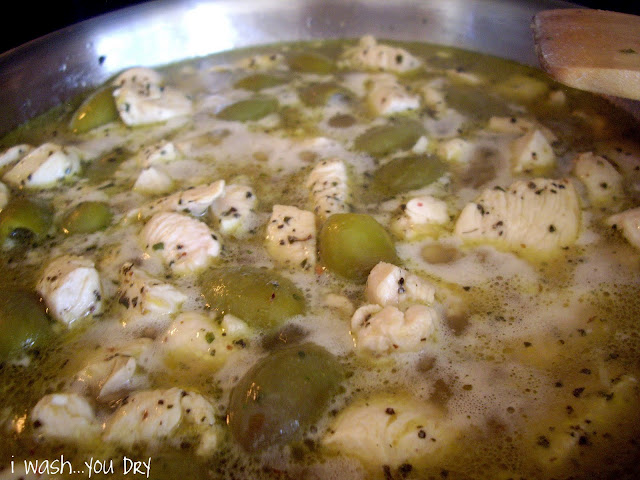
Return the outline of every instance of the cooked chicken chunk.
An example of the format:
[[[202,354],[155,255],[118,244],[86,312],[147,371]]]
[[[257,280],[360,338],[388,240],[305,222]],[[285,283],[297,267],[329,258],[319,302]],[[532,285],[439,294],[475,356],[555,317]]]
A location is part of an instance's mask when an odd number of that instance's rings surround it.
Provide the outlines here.
[[[595,155],[590,152],[579,154],[574,161],[574,173],[586,187],[588,196],[591,203],[598,206],[612,205],[624,198],[623,177],[609,161],[603,157]]]
[[[425,104],[428,107],[437,114],[440,114],[446,111],[447,107],[445,95],[441,90],[434,85],[426,84],[419,89],[420,93]]]
[[[210,210],[218,221],[220,232],[226,235],[230,235],[234,237],[241,237],[258,226],[258,220],[255,211],[257,203],[257,198],[252,188],[244,185],[236,184],[232,184],[226,186],[222,195],[215,200],[210,206]]]
[[[368,92],[367,99],[371,111],[377,115],[389,115],[409,110],[417,110],[420,106],[420,97],[414,94],[410,94],[406,88],[398,82],[395,76],[385,74],[372,77]]]
[[[99,402],[109,402],[119,398],[125,393],[148,386],[148,379],[145,373],[141,368],[138,361],[141,355],[150,347],[152,340],[147,338],[140,338],[118,347],[112,347],[101,350],[96,356],[90,359],[85,367],[76,374],[72,388],[88,392],[95,396]]]
[[[161,122],[168,120],[175,117],[189,115],[192,111],[191,100],[181,92],[170,87],[162,85],[162,77],[158,72],[145,68],[135,68],[124,72],[115,79],[113,83],[115,88],[113,93],[117,109],[121,118],[126,125],[133,126]]]
[[[452,138],[440,142],[437,147],[437,151],[440,156],[449,162],[464,163],[468,162],[471,158],[475,150],[475,147],[473,143],[467,140],[460,138]]]
[[[276,261],[285,265],[308,268],[316,264],[316,230],[315,217],[313,213],[292,206],[274,205],[272,215],[267,225],[266,242],[267,251]]]
[[[351,321],[351,332],[355,339],[356,347],[359,351],[375,354],[382,354],[396,351],[402,352],[419,350],[426,341],[432,338],[436,330],[436,325],[439,320],[439,316],[435,308],[418,304],[410,306],[404,312],[396,307],[391,305],[383,307],[371,304],[360,307],[353,315]]]
[[[407,302],[432,303],[435,297],[435,288],[428,282],[420,278],[420,277],[392,264],[379,262],[371,271],[367,279],[365,295],[367,301],[382,306],[397,306],[406,304]]]
[[[624,236],[630,244],[639,249],[640,249],[640,208],[636,208],[627,210],[611,216],[607,220],[607,224],[617,229],[621,230]]]
[[[140,237],[145,249],[152,254],[159,254],[175,273],[186,274],[202,269],[210,263],[212,259],[219,255],[221,247],[218,237],[206,224],[185,214],[170,212],[162,212],[153,216],[142,229]]]
[[[233,342],[240,339],[249,332],[248,326],[238,319],[225,319],[220,325],[215,319],[196,312],[185,312],[176,317],[164,333],[158,337],[167,365],[174,366],[181,365],[190,365],[193,372],[205,371],[210,373],[225,364],[230,354],[242,347]]]
[[[17,162],[22,158],[33,150],[33,146],[26,144],[19,144],[11,147],[6,150],[0,154],[0,167],[4,167]]]
[[[178,154],[175,145],[171,142],[162,142],[148,146],[145,148],[137,155],[140,166],[146,168],[171,162],[178,158]]]
[[[540,130],[536,129],[530,131],[514,141],[511,145],[512,161],[512,170],[515,173],[530,172],[543,172],[552,167],[555,163],[555,154],[549,142],[543,133]]]
[[[31,188],[50,188],[56,186],[58,182],[77,173],[80,169],[80,159],[78,154],[74,149],[51,143],[46,143],[24,155],[3,177],[3,181],[18,187]]]
[[[435,288],[429,283],[418,276],[392,264],[380,262],[371,271],[367,279],[365,298],[369,303],[357,309],[351,318],[351,332],[355,340],[355,346],[361,352],[377,354],[418,350],[434,335],[440,316],[434,307],[428,305],[435,301]]]
[[[155,278],[139,268],[128,262],[121,268],[120,285],[118,293],[118,300],[120,304],[127,308],[127,318],[134,319],[138,324],[142,317],[151,316],[156,322],[159,317],[166,316],[176,312],[188,297],[182,291],[170,284]]]
[[[543,468],[552,468],[570,457],[579,457],[579,451],[597,441],[600,432],[608,432],[625,424],[634,414],[637,408],[638,379],[631,375],[625,374],[606,385],[597,392],[587,393],[579,404],[572,411],[572,415],[562,421],[554,423],[553,428],[541,429],[533,434],[541,434],[547,448],[537,448],[534,453]]]
[[[455,83],[466,84],[466,85],[477,86],[481,85],[486,82],[486,78],[476,73],[466,70],[462,68],[453,68],[445,70],[447,77]]]
[[[210,434],[216,432],[215,421],[215,412],[213,406],[201,395],[174,387],[167,390],[150,390],[137,392],[126,398],[106,423],[104,438],[107,442],[112,442],[130,448],[135,445],[147,446],[152,448],[157,447],[165,443],[179,447],[182,433],[191,436],[207,436],[208,448],[215,448],[216,442],[212,440]]]
[[[500,133],[517,134],[523,135],[535,130],[539,130],[549,143],[557,140],[556,136],[552,131],[532,120],[525,118],[516,116],[506,117],[500,117],[494,116],[489,119],[488,130]]]
[[[218,197],[224,194],[225,183],[222,179],[211,183],[193,187],[147,203],[139,208],[135,208],[128,212],[127,216],[132,217],[136,216],[140,219],[144,219],[160,212],[184,212],[196,216],[202,216]]]
[[[4,208],[7,204],[9,200],[9,190],[5,184],[0,182],[0,210]]]
[[[96,439],[100,433],[102,427],[95,415],[93,408],[86,398],[74,393],[49,394],[40,399],[33,409],[30,417],[36,436],[48,440],[72,441],[85,443]]]
[[[338,414],[322,442],[324,446],[335,452],[356,457],[368,465],[388,465],[396,467],[402,464],[423,460],[434,462],[449,449],[459,432],[457,427],[445,419],[443,412],[432,404],[401,394],[377,394],[373,397],[359,400],[351,404]]]
[[[54,318],[68,325],[88,315],[100,313],[102,306],[102,293],[99,275],[92,261],[82,257],[65,255],[55,259],[47,265],[40,280],[37,285],[38,292],[42,295],[51,314]]]
[[[133,190],[139,192],[152,195],[166,193],[172,190],[173,186],[173,179],[167,174],[161,170],[155,167],[150,167],[142,170],[139,175],[133,187]]]
[[[326,160],[319,163],[314,167],[308,177],[306,185],[310,189],[312,202],[314,207],[314,213],[323,221],[330,216],[337,213],[344,213],[349,211],[348,203],[350,202],[347,172],[344,162],[336,159],[334,160]]]
[[[376,39],[372,35],[368,35],[361,38],[358,45],[346,49],[341,58],[341,63],[344,67],[396,72],[405,72],[416,69],[422,66],[422,62],[407,51],[403,49],[377,43]]]
[[[431,196],[426,195],[418,197],[412,198],[405,203],[399,216],[392,221],[392,230],[401,237],[411,239],[423,234],[429,233],[431,227],[448,223],[450,219],[446,203]]]
[[[571,182],[565,179],[557,180],[539,178],[528,181],[517,181],[506,190],[499,188],[484,191],[476,201],[465,206],[457,220],[454,233],[463,240],[479,242],[487,242],[508,248],[521,249],[526,248],[532,251],[540,252],[551,251],[557,248],[570,245],[576,240],[580,229],[581,215],[577,194]]]

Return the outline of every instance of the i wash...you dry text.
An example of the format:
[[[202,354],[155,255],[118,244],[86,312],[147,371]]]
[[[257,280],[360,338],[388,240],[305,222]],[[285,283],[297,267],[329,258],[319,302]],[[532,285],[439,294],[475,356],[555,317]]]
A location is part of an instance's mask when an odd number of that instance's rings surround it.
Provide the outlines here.
[[[124,475],[143,475],[147,478],[149,478],[151,467],[151,456],[146,460],[135,460],[128,457],[124,456],[120,465],[116,464],[113,459],[105,460],[94,459],[93,457],[84,462],[79,469],[62,455],[54,460],[24,460],[24,465],[20,465],[20,461],[11,460],[11,472],[14,473],[23,466],[26,474],[46,475],[75,474],[86,475],[88,479],[95,475],[111,475],[115,473],[117,467]]]

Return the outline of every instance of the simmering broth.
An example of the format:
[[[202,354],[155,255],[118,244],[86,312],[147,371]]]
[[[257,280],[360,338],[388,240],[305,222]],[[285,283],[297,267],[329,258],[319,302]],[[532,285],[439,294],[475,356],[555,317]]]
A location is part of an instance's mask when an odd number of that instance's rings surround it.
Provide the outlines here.
[[[638,215],[640,152],[635,121],[603,99],[554,84],[537,70],[500,59],[440,46],[365,39],[272,45],[199,59],[157,69],[131,69],[101,88],[14,131],[3,139],[2,178],[6,202],[0,215],[2,241],[1,342],[0,478],[20,478],[37,460],[43,473],[57,477],[132,475],[133,462],[152,478],[625,478],[637,478],[639,412],[637,319],[640,315]]]

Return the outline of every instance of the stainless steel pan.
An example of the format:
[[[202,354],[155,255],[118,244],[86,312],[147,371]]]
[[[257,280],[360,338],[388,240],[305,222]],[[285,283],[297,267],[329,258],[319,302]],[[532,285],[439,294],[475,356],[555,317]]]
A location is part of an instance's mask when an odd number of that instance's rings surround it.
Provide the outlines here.
[[[386,0],[159,0],[121,10],[77,24],[35,40],[0,56],[0,134],[68,99],[85,89],[97,85],[124,68],[137,65],[156,66],[231,49],[265,43],[319,38],[354,37],[369,33],[385,39],[418,40],[461,47],[536,65],[536,60],[530,28],[531,19],[537,10],[572,6],[565,2],[549,0],[398,0],[393,2]]]

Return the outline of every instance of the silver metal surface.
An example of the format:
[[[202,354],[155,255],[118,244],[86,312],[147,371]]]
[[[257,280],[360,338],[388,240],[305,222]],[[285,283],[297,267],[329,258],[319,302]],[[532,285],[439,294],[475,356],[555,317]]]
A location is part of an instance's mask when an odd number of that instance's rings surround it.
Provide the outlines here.
[[[322,38],[355,37],[370,33],[382,38],[424,41],[460,47],[537,65],[530,25],[532,16],[541,9],[571,7],[569,3],[550,0],[287,0],[158,0],[104,15],[58,31],[0,55],[0,133],[4,133],[30,118],[105,80],[122,69],[135,65],[156,66],[231,49],[265,43]]]

